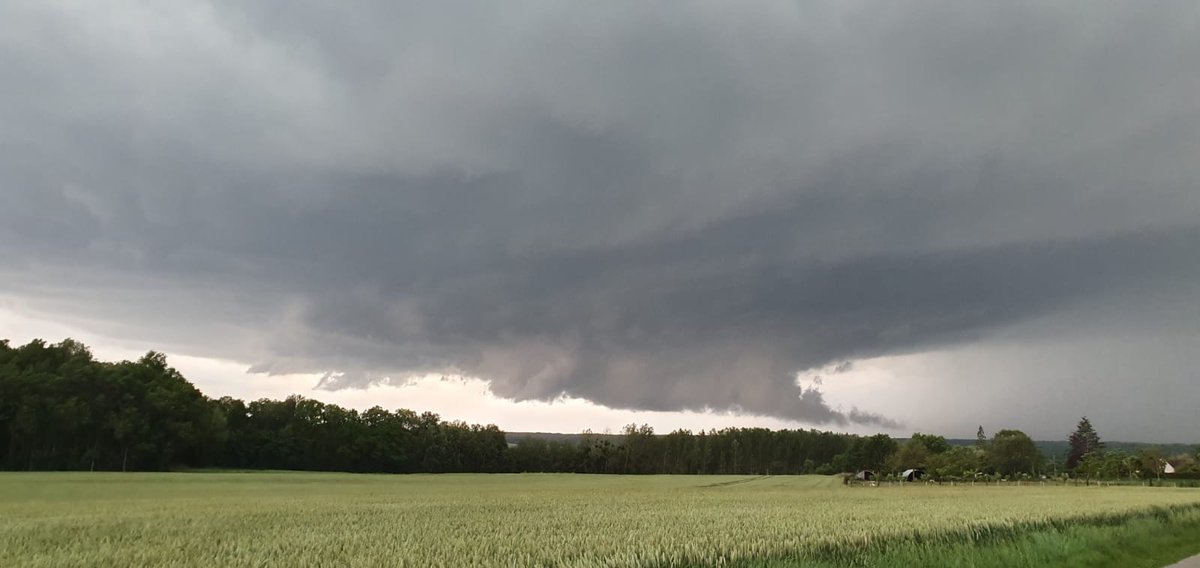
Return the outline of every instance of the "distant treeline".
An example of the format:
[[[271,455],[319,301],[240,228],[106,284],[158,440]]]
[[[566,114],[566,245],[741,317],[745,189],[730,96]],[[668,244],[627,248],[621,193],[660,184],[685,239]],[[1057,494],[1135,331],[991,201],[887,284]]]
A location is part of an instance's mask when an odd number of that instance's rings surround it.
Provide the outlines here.
[[[166,362],[164,355],[152,351],[137,361],[98,362],[83,344],[68,339],[55,345],[36,340],[18,348],[0,340],[0,467],[9,470],[155,470],[205,467],[366,472],[527,472],[725,474],[826,474],[864,469],[894,471],[911,467],[927,468],[935,476],[949,478],[986,474],[1009,475],[1046,473],[1044,460],[1028,436],[1016,430],[1002,430],[989,440],[981,434],[974,445],[953,447],[941,436],[916,434],[902,444],[884,434],[865,436],[818,431],[739,428],[693,432],[682,430],[659,436],[648,426],[627,426],[618,436],[585,434],[557,441],[528,436],[512,444],[498,427],[444,421],[436,414],[375,407],[362,412],[295,396],[282,400],[262,399],[247,403],[227,396],[216,400],[206,397]]]
[[[1172,443],[1161,444],[1138,442],[1105,441],[1104,446],[1106,450],[1126,453],[1132,455],[1148,450],[1157,451],[1167,456],[1193,455],[1197,450],[1197,446],[1192,444]],[[554,442],[569,442],[575,445],[588,438],[606,438],[615,443],[620,441],[624,434],[607,432],[603,433],[512,432],[506,432],[506,438],[509,443],[517,443],[533,438]],[[1063,470],[1066,459],[1070,452],[1070,442],[1066,440],[1034,440],[1035,445],[1039,453],[1045,458],[1049,470]],[[978,445],[978,440],[974,438],[944,438],[951,447]],[[901,447],[908,442],[910,438],[892,437]],[[1184,463],[1190,463],[1190,459],[1184,458]]]

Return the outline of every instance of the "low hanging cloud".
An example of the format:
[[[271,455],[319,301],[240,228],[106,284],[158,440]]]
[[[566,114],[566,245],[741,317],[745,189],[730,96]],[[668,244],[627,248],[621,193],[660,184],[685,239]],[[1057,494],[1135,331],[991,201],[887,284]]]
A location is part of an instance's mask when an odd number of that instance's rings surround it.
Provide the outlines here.
[[[69,4],[17,0],[0,6],[0,292],[56,317],[75,317],[119,335],[154,339],[190,352],[245,361],[257,372],[325,372],[324,388],[349,388],[439,371],[482,377],[499,396],[520,400],[575,396],[618,408],[731,410],[817,423],[897,426],[869,409],[832,407],[815,386],[797,386],[796,373],[854,359],[985,342],[994,330],[1094,302],[1136,303],[1145,295],[1193,301],[1200,270],[1200,165],[1196,11],[1189,3],[1092,7],[1084,14],[1038,2],[899,5],[859,2],[659,5],[617,1],[587,7],[553,2],[291,3],[284,13],[267,2],[96,2]]]

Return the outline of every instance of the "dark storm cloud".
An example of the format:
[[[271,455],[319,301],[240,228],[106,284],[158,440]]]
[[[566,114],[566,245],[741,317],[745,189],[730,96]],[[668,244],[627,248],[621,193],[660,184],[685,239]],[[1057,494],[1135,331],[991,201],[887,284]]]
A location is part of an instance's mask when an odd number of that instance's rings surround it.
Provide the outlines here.
[[[796,385],[796,372],[854,359],[984,341],[997,329],[1093,302],[1136,302],[1139,294],[1169,294],[1186,303],[1200,274],[1199,109],[1197,10],[1187,3],[1131,8],[1010,3],[982,5],[803,3],[570,6],[562,3],[288,3],[91,3],[70,7],[18,1],[0,8],[0,249],[9,294],[49,311],[108,322],[109,329],[251,363],[261,372],[326,372],[325,387],[339,388],[427,372],[459,372],[490,379],[495,393],[520,400],[577,396],[615,407],[647,409],[729,409],[812,422],[896,425],[869,410],[833,408],[816,388]]]

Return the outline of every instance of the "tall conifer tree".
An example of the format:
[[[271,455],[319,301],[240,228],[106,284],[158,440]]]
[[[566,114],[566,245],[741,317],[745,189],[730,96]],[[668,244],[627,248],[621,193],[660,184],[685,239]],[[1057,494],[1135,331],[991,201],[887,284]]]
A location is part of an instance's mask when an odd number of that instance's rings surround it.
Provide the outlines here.
[[[1065,465],[1067,469],[1074,469],[1087,454],[1103,449],[1103,444],[1086,416],[1081,418],[1076,430],[1069,438],[1069,449]]]

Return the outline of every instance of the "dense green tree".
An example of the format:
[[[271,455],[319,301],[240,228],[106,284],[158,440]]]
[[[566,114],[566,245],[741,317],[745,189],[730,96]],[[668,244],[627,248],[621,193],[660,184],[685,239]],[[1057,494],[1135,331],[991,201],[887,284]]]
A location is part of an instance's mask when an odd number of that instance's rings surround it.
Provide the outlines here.
[[[1020,473],[1036,474],[1040,468],[1044,460],[1033,441],[1028,435],[1018,430],[1001,430],[994,435],[989,447],[988,458],[988,463],[997,473],[1007,476]]]
[[[1077,465],[1075,469],[1076,474],[1089,478],[1108,479],[1119,479],[1135,477],[1139,473],[1140,464],[1138,458],[1120,450],[1111,451],[1099,450],[1087,453]]]
[[[657,448],[659,444],[654,435],[653,428],[646,424],[639,426],[635,424],[629,424],[622,430],[623,440],[621,448],[623,462],[622,469],[624,473],[659,473],[662,469],[660,464],[655,463],[660,453]]]
[[[930,456],[933,455],[922,441],[914,438],[899,446],[898,450],[894,453],[888,461],[889,469],[893,471],[900,471],[912,468],[928,468]]]
[[[69,339],[51,346],[38,339],[16,349],[6,341],[0,342],[0,467],[7,469],[66,469],[159,470],[179,466],[214,466],[284,469],[405,472],[424,471],[509,471],[508,444],[498,427],[443,422],[437,415],[374,408],[362,414],[295,395],[282,401],[263,399],[247,404],[234,398],[208,399],[167,363],[163,354],[151,352],[138,360],[107,363],[95,361],[85,346]]]
[[[892,456],[899,449],[896,441],[885,434],[877,434],[872,436],[863,438],[855,437],[846,453],[846,461],[847,469],[860,469],[883,470]]]
[[[939,454],[948,451],[951,447],[945,438],[939,435],[924,434],[918,433],[913,434],[910,440],[921,444],[931,454]]]
[[[968,446],[961,446],[951,448],[945,452],[930,456],[928,463],[928,472],[938,479],[965,479],[972,478],[981,471],[986,452],[976,447]]]
[[[6,430],[0,454],[6,469],[161,469],[174,464],[197,463],[213,459],[225,441],[225,426],[211,402],[168,365],[163,355],[151,352],[135,362],[103,363],[95,361],[85,346],[69,339],[51,346],[38,339],[15,349],[5,341],[0,350],[0,430]]]

